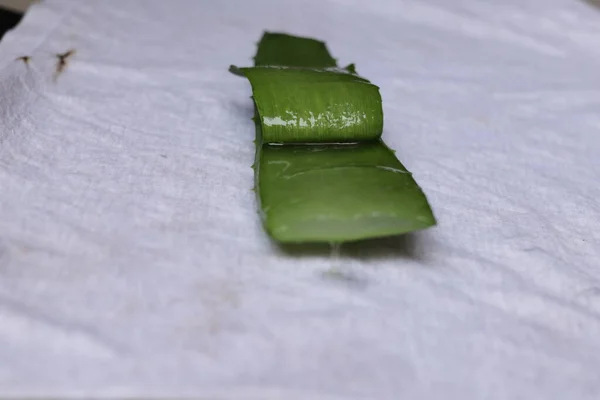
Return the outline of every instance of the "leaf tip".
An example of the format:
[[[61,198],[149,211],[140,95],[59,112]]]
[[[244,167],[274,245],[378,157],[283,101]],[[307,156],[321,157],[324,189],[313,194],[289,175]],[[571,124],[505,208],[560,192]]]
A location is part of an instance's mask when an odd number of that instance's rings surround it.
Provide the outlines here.
[[[245,75],[242,70],[242,69],[234,65],[230,65],[229,70],[229,72],[233,73],[233,74],[238,76],[245,77]]]

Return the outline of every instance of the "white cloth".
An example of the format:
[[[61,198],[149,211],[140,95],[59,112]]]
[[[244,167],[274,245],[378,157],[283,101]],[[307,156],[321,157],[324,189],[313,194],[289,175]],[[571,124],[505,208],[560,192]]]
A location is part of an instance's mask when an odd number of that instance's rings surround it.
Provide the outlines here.
[[[600,11],[577,0],[439,0],[409,1],[317,0],[295,1],[103,1],[45,0],[33,6],[20,25],[1,40],[0,53],[0,395],[190,395],[224,399],[599,399],[600,389]],[[281,31],[323,39],[342,66],[355,61],[359,72],[381,87],[385,116],[384,138],[427,193],[440,226],[409,238],[382,240],[344,246],[340,260],[331,259],[326,245],[283,249],[271,243],[261,228],[253,191],[254,129],[249,84],[227,72],[229,64],[249,65],[263,30]],[[63,72],[55,78],[56,54],[76,49]],[[29,66],[15,57],[31,55]]]

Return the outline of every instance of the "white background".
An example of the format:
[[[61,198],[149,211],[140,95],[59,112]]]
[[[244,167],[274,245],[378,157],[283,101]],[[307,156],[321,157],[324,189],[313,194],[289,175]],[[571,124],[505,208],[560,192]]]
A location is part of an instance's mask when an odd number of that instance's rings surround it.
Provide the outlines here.
[[[225,399],[264,398],[343,399],[600,399],[600,159],[600,11],[576,0],[270,1],[93,1],[45,0],[33,6],[17,29],[3,37],[0,51],[0,395],[191,395]],[[226,72],[230,64],[251,65],[256,43],[265,29],[324,39],[341,65],[355,61],[359,73],[381,87],[385,116],[384,138],[427,193],[440,226],[410,238],[382,240],[344,247],[340,261],[330,259],[328,247],[281,248],[271,243],[261,228],[252,191],[253,130],[249,83]],[[56,53],[77,49],[63,73],[55,77]],[[28,65],[14,59],[25,54],[33,57]]]

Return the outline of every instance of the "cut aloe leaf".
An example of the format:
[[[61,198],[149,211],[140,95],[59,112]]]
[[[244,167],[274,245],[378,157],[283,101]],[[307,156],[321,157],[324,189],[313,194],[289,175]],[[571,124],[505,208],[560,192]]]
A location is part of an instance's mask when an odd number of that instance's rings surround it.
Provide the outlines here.
[[[436,224],[435,219],[425,196],[410,174],[380,138],[383,121],[380,95],[377,87],[357,75],[353,64],[340,71],[323,42],[282,34],[266,33],[260,41],[254,68],[229,68],[233,73],[247,77],[251,82],[255,107],[256,141],[255,184],[265,228],[274,239],[281,242],[340,242],[402,234],[426,228]]]
[[[296,67],[314,67],[318,68],[337,67],[336,60],[332,58],[324,42],[318,40],[289,35],[282,33],[274,33],[266,32],[261,39],[258,45],[257,55],[254,58],[255,66],[272,66],[274,65]]]
[[[258,166],[258,188],[266,230],[275,239],[282,242],[304,242],[311,241],[342,242],[374,237],[400,234],[426,228],[436,223],[423,193],[406,169],[383,142],[376,141],[347,145],[263,145]]]
[[[241,72],[248,78],[252,86],[254,99],[262,127],[263,141],[269,143],[318,143],[353,142],[378,139],[381,135],[383,127],[383,117],[381,99],[378,87],[352,73],[326,70],[287,68],[241,68]]]

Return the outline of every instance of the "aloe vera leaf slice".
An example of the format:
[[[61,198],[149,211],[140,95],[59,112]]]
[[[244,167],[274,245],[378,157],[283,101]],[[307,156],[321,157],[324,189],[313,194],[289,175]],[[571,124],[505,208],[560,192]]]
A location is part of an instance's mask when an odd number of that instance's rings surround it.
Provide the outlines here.
[[[275,146],[263,143],[258,107],[255,107],[256,138],[255,185],[265,228],[274,239],[281,242],[340,242],[402,234],[426,228],[435,225],[436,221],[425,196],[410,174],[397,159],[391,150],[381,141],[351,145],[293,145]],[[289,67],[308,66],[312,68],[332,68],[330,54],[324,56],[322,51],[315,51],[308,65],[283,65]],[[277,46],[272,46],[268,52],[262,52],[261,65],[281,65]],[[281,49],[286,48],[292,52],[294,41],[313,40],[282,35],[277,42]],[[356,74],[354,64],[345,67],[347,72]],[[234,67],[232,72],[243,75],[247,72]]]
[[[258,45],[258,49],[254,60],[256,66],[275,65],[298,67],[311,67],[324,68],[336,66],[336,60],[330,54],[325,43],[315,39],[307,38],[280,33],[265,32],[262,37]]]
[[[291,145],[275,146],[267,144],[262,145],[259,163],[258,188],[264,222],[267,231],[276,240],[282,242],[340,242],[392,235],[396,235],[426,228],[436,223],[425,196],[411,175],[382,141],[345,145]]]
[[[249,80],[252,86],[254,99],[262,127],[263,141],[269,143],[319,143],[352,142],[379,139],[383,129],[383,117],[381,99],[378,87],[358,76],[345,72],[337,72],[325,70],[288,68],[242,68],[241,70]]]

